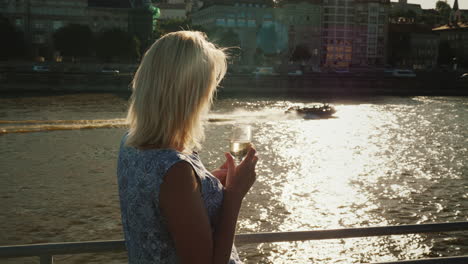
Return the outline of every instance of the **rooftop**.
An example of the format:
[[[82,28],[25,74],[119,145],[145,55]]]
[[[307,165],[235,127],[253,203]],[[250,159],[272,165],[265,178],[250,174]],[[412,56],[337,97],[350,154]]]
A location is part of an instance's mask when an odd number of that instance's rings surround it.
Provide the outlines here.
[[[98,7],[117,8],[131,8],[131,5],[129,0],[88,0],[88,7]]]
[[[157,3],[157,7],[161,9],[184,9],[185,11],[186,5],[184,3],[174,4],[163,3],[159,3],[158,5]]]
[[[432,29],[434,31],[454,30],[468,30],[468,23],[463,22],[459,22],[456,24],[448,24]]]
[[[432,29],[430,26],[419,24],[389,24],[389,31],[392,32],[404,33],[408,33],[433,34]]]

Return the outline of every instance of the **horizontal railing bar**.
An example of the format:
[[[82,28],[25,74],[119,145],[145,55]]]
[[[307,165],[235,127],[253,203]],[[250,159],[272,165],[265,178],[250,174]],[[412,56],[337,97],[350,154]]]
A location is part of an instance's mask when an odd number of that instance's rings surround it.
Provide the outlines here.
[[[277,242],[299,241],[310,240],[319,240],[332,239],[351,238],[375,236],[400,235],[406,234],[419,233],[447,232],[458,231],[464,231],[468,230],[468,222],[456,222],[452,223],[423,224],[413,225],[388,226],[376,227],[353,228],[343,229],[318,230],[310,231],[281,232],[267,233],[240,234],[236,236],[236,244],[268,243]]]
[[[33,244],[25,245],[4,246],[0,246],[0,258],[19,257],[54,255],[66,255],[71,254],[92,253],[99,252],[122,251],[126,251],[124,240],[111,240],[107,241],[94,241],[76,242],[54,243]]]
[[[385,262],[373,263],[376,264],[467,264],[468,262],[468,255],[464,256],[452,257],[435,258],[427,259],[411,260],[399,261],[389,262]]]
[[[242,234],[236,235],[236,244],[267,243],[293,241],[332,239],[351,238],[375,236],[398,235],[418,233],[448,232],[468,230],[468,222],[456,222],[452,223],[425,224],[411,225],[389,226],[340,229],[290,232],[262,233]],[[38,256],[48,256],[99,252],[114,251],[126,251],[124,240],[110,240],[108,241],[93,241],[81,242],[51,243],[22,245],[0,246],[0,258]]]

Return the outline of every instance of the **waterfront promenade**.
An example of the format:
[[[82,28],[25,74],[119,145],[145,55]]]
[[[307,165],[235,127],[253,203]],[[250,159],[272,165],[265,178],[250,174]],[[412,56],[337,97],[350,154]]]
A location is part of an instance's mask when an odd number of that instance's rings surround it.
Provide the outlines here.
[[[252,74],[228,74],[221,86],[220,93],[235,94],[243,93],[265,95],[273,94],[278,95],[321,95],[325,96],[368,95],[456,95],[463,96],[468,95],[468,80],[459,78],[459,73],[449,72],[419,72],[417,77],[411,78],[394,77],[380,73],[355,74],[349,73],[342,74],[334,73],[316,73],[297,76],[278,75],[272,76],[256,76]],[[71,73],[49,72],[41,73],[19,72],[2,72],[0,76],[0,92],[16,93],[21,92],[130,92],[129,84],[132,78],[132,73],[124,74],[82,73]]]

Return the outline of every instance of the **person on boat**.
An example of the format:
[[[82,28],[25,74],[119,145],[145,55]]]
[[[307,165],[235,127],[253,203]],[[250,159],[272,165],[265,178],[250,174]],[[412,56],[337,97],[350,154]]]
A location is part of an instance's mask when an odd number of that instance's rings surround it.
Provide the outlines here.
[[[216,88],[226,73],[226,56],[224,51],[208,41],[203,33],[194,31],[179,31],[162,36],[147,51],[137,71],[132,83],[133,91],[128,112],[129,129],[121,141],[117,169],[118,184],[122,221],[129,262],[141,264],[150,263],[241,263],[233,243],[237,219],[243,199],[257,178],[255,170],[258,159],[255,148],[251,147],[246,157],[237,165],[230,153],[225,154],[226,161],[220,168],[211,173],[205,169],[198,154],[193,150],[199,149],[204,134],[202,125],[203,115],[208,112]]]

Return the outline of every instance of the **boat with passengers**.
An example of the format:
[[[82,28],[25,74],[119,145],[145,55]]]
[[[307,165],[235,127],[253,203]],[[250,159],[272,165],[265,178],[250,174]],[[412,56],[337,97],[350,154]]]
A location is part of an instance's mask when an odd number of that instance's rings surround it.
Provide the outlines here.
[[[317,119],[330,118],[336,113],[336,109],[331,105],[327,104],[324,104],[320,105],[316,105],[309,107],[290,107],[289,109],[284,112],[287,113],[295,113],[302,116],[305,119]]]

